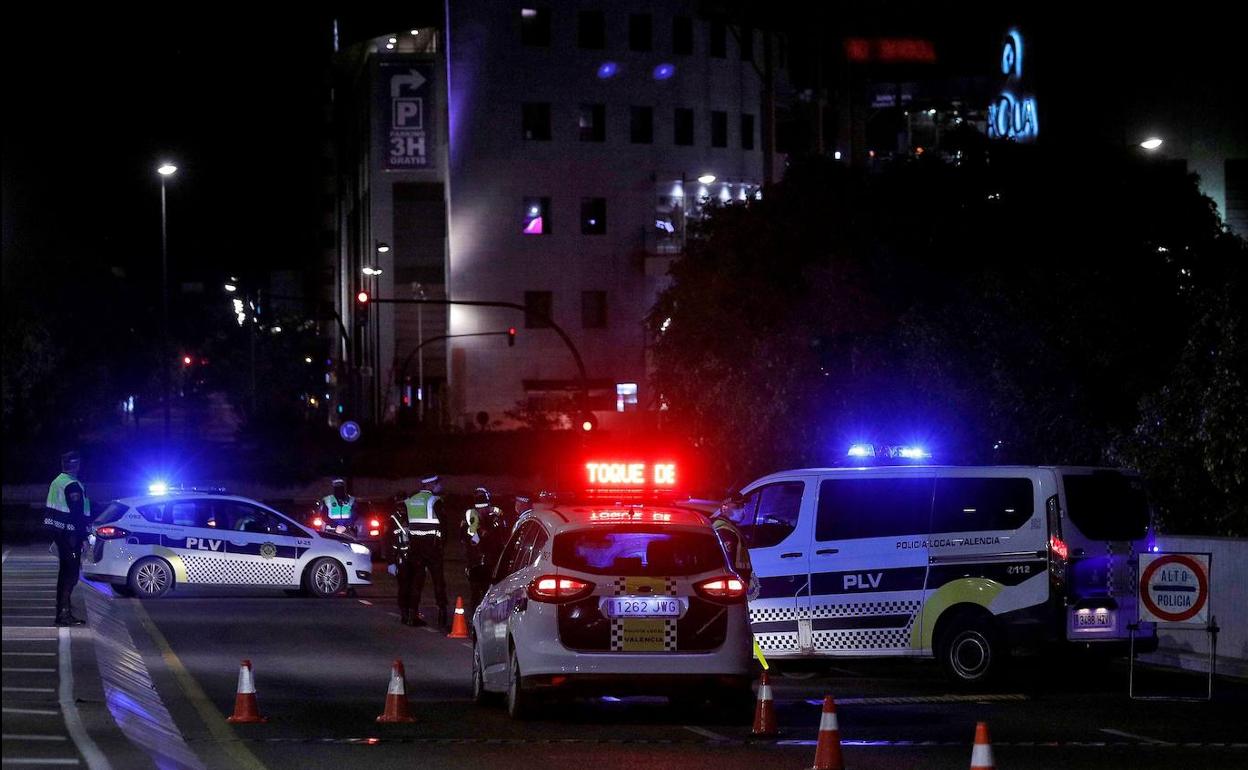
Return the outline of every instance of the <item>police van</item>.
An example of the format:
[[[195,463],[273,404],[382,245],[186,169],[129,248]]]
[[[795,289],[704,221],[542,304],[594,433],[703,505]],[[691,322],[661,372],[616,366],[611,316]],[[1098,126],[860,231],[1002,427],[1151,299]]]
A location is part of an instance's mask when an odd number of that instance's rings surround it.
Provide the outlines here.
[[[753,633],[769,660],[787,661],[839,657],[936,657],[955,682],[974,684],[989,679],[1009,651],[1062,640],[1106,647],[1129,640],[1128,624],[1137,622],[1135,557],[1149,542],[1151,513],[1139,476],[1120,470],[1082,467],[970,467],[904,466],[789,470],[769,475],[743,487],[735,516],[748,542],[756,581],[749,605]],[[1156,645],[1155,630],[1147,626],[1137,634],[1137,650]]]

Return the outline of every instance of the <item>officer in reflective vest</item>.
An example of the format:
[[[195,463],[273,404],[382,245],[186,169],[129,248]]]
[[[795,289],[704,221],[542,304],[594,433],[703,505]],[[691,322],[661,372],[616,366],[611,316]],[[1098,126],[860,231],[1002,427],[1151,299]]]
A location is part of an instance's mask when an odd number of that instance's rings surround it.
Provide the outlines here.
[[[734,520],[740,518],[743,513],[743,509],[726,502],[711,516],[712,529],[719,538],[732,569],[749,585],[753,572],[746,539]]]
[[[411,537],[411,547],[409,563],[409,576],[414,624],[424,624],[418,613],[427,569],[433,584],[434,597],[438,607],[438,624],[447,627],[447,602],[443,566],[444,524],[447,520],[440,479],[435,475],[422,479],[422,490],[404,500],[408,531]]]
[[[61,459],[62,471],[51,483],[47,497],[44,524],[52,533],[59,563],[56,593],[56,626],[82,625],[84,621],[73,616],[71,610],[71,594],[79,579],[81,550],[87,535],[87,529],[92,519],[90,505],[78,476],[82,459],[77,451],[65,452]]]
[[[327,527],[332,528],[339,525],[349,526],[353,523],[356,498],[347,494],[345,480],[341,478],[333,478],[332,483],[332,493],[323,498],[320,502]]]
[[[502,548],[497,547],[498,541],[506,539],[501,509],[492,505],[489,490],[479,486],[474,492],[474,505],[465,511],[461,529],[461,537],[465,550],[466,571],[470,589],[470,605],[467,610],[470,617],[490,584],[491,574]]]

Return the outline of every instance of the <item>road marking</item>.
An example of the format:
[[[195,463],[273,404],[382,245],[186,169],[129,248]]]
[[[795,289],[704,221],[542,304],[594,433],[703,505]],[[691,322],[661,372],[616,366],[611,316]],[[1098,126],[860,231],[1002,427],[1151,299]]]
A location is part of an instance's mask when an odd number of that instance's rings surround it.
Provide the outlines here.
[[[1029,700],[1028,696],[1021,694],[961,695],[950,694],[935,696],[900,696],[878,697],[836,698],[837,705],[898,705],[944,703],[1014,702]],[[806,704],[817,706],[822,706],[824,701],[815,699],[805,699]]]
[[[684,729],[707,738],[713,741],[727,741],[732,740],[727,737],[710,730],[696,726],[685,725]]]
[[[1152,745],[1173,745],[1169,742],[1160,740],[1111,728],[1101,728],[1100,731],[1108,734],[1140,741]]]
[[[436,634],[439,633],[438,631],[433,628],[429,626],[426,626],[421,629],[427,632]]]
[[[16,692],[39,693],[56,693],[56,688],[43,688],[21,687],[2,687],[0,689],[4,692]]]
[[[140,602],[134,602],[132,606],[139,621],[160,651],[161,656],[205,725],[224,751],[234,760],[235,766],[255,770],[267,770],[262,762],[241,742],[212,703],[202,688],[181,661]]]
[[[4,651],[2,655],[11,656],[46,656],[55,657],[56,653],[50,652],[24,652]]]
[[[67,736],[57,735],[35,734],[0,734],[0,739],[6,740],[27,741],[46,741],[51,742],[68,740]]]
[[[59,628],[58,663],[60,680],[58,697],[65,726],[75,745],[91,770],[111,770],[111,765],[87,732],[80,718],[74,693],[70,633],[69,628]]]
[[[21,668],[7,667],[2,670],[6,673],[56,673],[57,669],[53,668]]]
[[[11,758],[7,757],[2,761],[6,765],[52,765],[61,766],[76,765],[80,764],[78,758]]]
[[[59,711],[50,709],[32,709],[13,707],[3,707],[3,713],[10,714],[36,715],[43,716],[54,716],[59,714]]]
[[[358,599],[359,602],[364,605],[368,606],[372,606],[372,602],[362,599]]]
[[[3,618],[48,618],[49,613],[28,614],[4,613]]]

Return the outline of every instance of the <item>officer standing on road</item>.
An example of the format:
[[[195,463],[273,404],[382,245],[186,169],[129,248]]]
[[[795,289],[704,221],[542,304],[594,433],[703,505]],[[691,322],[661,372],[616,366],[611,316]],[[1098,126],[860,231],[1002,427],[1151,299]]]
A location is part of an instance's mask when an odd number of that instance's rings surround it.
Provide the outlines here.
[[[744,507],[726,500],[711,516],[712,529],[719,538],[730,565],[742,580],[750,585],[753,572],[747,542],[736,522],[744,515]]]
[[[502,511],[492,504],[489,492],[485,487],[478,487],[474,492],[474,505],[466,510],[461,525],[461,538],[464,544],[467,577],[470,588],[470,603],[467,614],[472,615],[490,584],[491,573],[496,563],[498,552],[493,550],[495,542],[499,539],[498,534],[502,529]]]
[[[350,526],[354,517],[355,498],[347,493],[345,480],[341,478],[334,478],[331,483],[332,493],[319,501],[321,512],[326,520],[326,526],[332,529],[339,525]]]
[[[78,476],[82,459],[77,451],[69,451],[61,456],[62,471],[51,483],[47,497],[44,523],[52,532],[59,562],[56,596],[56,626],[80,625],[86,622],[73,616],[71,612],[71,594],[79,579],[81,551],[91,519],[90,505]]]
[[[400,613],[400,622],[406,625],[415,625],[418,619],[417,608],[412,602],[413,569],[411,563],[411,540],[405,503],[406,495],[401,492],[395,495],[395,508],[391,515],[387,530],[386,547],[389,574],[397,579],[397,596]]]
[[[443,527],[448,518],[445,513],[445,503],[441,495],[443,490],[440,478],[435,475],[422,479],[422,489],[404,501],[407,519],[407,529],[411,537],[412,604],[414,624],[422,624],[418,610],[425,580],[425,570],[429,572],[433,585],[434,597],[438,607],[438,624],[444,627],[448,626],[447,603],[443,565],[443,550],[445,542]]]
[[[532,509],[533,505],[532,501],[533,497],[532,493],[527,491],[518,491],[514,497],[513,510],[513,515],[510,521],[504,520],[505,529],[509,532],[519,518],[523,514]]]

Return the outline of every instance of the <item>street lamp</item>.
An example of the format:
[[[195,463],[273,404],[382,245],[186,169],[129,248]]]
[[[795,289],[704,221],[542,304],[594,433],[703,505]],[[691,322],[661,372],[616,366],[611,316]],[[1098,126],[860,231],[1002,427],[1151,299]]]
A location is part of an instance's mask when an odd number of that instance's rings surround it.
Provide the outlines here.
[[[168,287],[166,183],[166,179],[177,171],[177,167],[169,162],[163,162],[156,170],[160,178],[161,204],[161,256],[162,260],[161,283],[162,309],[162,373],[164,416],[164,440],[167,444],[170,437],[171,422],[170,375],[168,363],[169,341],[169,333],[168,308],[169,304]]]
[[[370,266],[364,266],[362,269],[362,273],[367,276],[377,276],[382,274],[383,270],[379,268],[375,268]]]
[[[383,254],[390,251],[390,246],[386,243],[382,242],[378,242],[376,247],[376,251]]]
[[[1139,146],[1145,150],[1150,151],[1154,151],[1158,149],[1163,145],[1164,141],[1162,138],[1153,136],[1139,143]]]
[[[702,184],[708,185],[712,183],[716,180],[716,175],[708,173],[704,173],[696,179]]]

